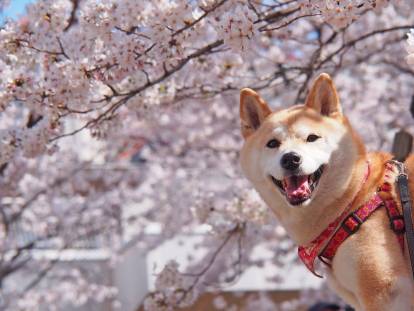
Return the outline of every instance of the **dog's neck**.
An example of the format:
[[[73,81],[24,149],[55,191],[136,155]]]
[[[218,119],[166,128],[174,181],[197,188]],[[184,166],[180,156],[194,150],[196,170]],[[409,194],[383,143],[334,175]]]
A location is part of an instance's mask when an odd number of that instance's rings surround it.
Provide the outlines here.
[[[376,155],[363,155],[358,159],[351,172],[340,197],[334,198],[327,196],[317,199],[308,206],[296,208],[291,207],[282,209],[273,202],[266,200],[268,204],[276,214],[279,220],[286,229],[291,238],[299,245],[307,245],[312,241],[332,222],[338,217],[348,208],[351,210],[365,202],[375,191],[378,180],[382,175],[381,169],[371,172],[366,181],[367,164],[369,160],[370,166],[383,167],[377,164],[382,161],[382,156],[380,160]]]

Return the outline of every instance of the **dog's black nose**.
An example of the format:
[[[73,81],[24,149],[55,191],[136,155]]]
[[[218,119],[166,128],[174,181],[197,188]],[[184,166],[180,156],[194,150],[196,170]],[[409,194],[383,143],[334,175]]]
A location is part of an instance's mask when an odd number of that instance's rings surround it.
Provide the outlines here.
[[[291,171],[298,169],[302,161],[301,156],[298,154],[294,152],[290,152],[285,154],[284,154],[281,159],[281,166],[285,169]]]

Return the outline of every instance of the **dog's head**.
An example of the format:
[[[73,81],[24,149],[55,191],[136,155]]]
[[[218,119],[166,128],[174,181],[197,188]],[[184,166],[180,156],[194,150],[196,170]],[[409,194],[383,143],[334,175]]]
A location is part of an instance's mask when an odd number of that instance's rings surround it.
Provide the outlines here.
[[[343,115],[336,89],[329,75],[323,73],[315,80],[304,105],[294,106],[286,109],[273,112],[262,98],[251,89],[243,89],[241,93],[240,111],[242,131],[245,142],[241,152],[241,164],[243,172],[256,188],[267,203],[273,207],[276,200],[277,207],[288,209],[304,207],[329,203],[343,195],[351,179],[354,164],[365,154],[364,146]]]

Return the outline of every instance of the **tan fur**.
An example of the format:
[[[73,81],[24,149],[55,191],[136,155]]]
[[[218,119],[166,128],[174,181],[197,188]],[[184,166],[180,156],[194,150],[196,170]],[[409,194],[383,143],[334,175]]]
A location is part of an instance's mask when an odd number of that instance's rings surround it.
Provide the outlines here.
[[[341,112],[339,101],[334,85],[328,75],[322,74],[315,82],[304,106],[297,106],[272,113],[267,113],[259,128],[249,131],[241,152],[241,164],[243,171],[295,242],[300,245],[307,245],[352,203],[352,210],[356,209],[370,198],[382,181],[384,170],[384,163],[392,156],[384,153],[367,153],[361,140]],[[402,253],[395,234],[391,231],[386,211],[382,208],[374,213],[361,227],[359,231],[347,239],[340,247],[328,272],[330,286],[344,299],[358,310],[370,311],[387,310],[413,310],[413,282],[407,254]],[[277,161],[281,153],[291,150],[302,150],[306,158],[306,151],[313,147],[306,142],[304,135],[310,128],[323,138],[333,136],[333,148],[327,143],[321,142],[321,146],[331,151],[329,161],[310,202],[305,206],[291,206],[275,187],[269,176],[269,171],[274,175],[279,174],[279,170],[271,165],[273,157]],[[410,190],[414,194],[414,155],[409,157],[406,163],[409,172]],[[265,149],[266,142],[274,137],[283,142],[277,151]],[[253,90],[244,90],[241,96],[241,110],[244,104],[244,96],[258,96]],[[371,172],[367,181],[363,183],[367,164],[369,160]],[[267,111],[262,105],[264,101],[260,99],[259,108]]]

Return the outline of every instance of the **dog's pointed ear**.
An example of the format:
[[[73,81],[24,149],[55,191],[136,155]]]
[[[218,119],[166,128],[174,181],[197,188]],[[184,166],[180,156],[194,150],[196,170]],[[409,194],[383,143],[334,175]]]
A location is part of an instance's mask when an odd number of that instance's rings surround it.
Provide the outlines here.
[[[305,106],[309,107],[316,110],[322,115],[332,117],[339,116],[342,114],[342,110],[337,92],[333,82],[330,76],[325,73],[321,73],[315,80],[306,99]]]
[[[248,88],[241,89],[240,98],[240,113],[242,133],[243,137],[246,138],[255,132],[260,126],[264,120],[272,111],[264,100],[253,90]]]

